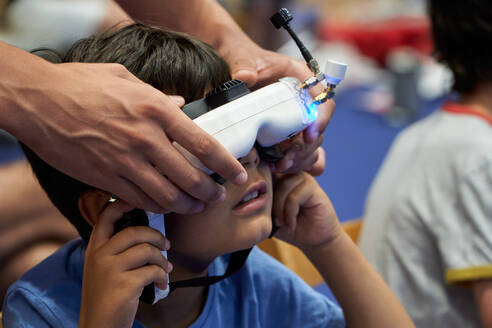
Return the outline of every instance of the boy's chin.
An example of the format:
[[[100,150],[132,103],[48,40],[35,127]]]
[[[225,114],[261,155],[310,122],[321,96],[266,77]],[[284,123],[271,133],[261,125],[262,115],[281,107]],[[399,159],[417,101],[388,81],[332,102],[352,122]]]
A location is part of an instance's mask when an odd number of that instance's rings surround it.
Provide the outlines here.
[[[231,251],[236,251],[250,248],[260,243],[269,237],[271,233],[272,229],[272,223],[271,218],[269,221],[264,223],[261,227],[258,227],[258,230],[253,233],[249,232],[248,234],[245,234],[239,238],[237,238],[238,244],[235,245],[238,247]]]

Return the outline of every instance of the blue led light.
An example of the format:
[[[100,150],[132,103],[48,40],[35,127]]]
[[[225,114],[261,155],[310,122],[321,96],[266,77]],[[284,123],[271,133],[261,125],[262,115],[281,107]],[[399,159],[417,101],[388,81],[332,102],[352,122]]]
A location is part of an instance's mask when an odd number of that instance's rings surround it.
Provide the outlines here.
[[[308,106],[306,106],[309,117],[312,120],[310,121],[315,121],[317,117],[318,114],[317,105],[316,103],[313,103]]]

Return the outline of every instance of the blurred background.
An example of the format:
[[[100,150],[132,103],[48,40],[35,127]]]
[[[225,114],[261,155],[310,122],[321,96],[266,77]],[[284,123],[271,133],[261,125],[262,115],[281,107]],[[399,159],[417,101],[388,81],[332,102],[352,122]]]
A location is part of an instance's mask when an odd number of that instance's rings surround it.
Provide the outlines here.
[[[333,202],[341,220],[348,221],[361,217],[367,192],[372,181],[395,136],[403,128],[436,110],[443,100],[452,82],[449,72],[431,58],[432,49],[424,1],[415,0],[221,0],[221,4],[226,8],[250,37],[262,47],[301,59],[300,53],[284,30],[275,30],[268,18],[281,7],[287,7],[295,18],[291,24],[323,68],[327,59],[333,59],[349,64],[346,79],[338,88],[335,99],[337,106],[336,112],[326,131],[323,146],[326,152],[326,171],[318,180]],[[54,8],[55,19],[57,14],[68,22],[74,22],[78,12],[69,13],[60,6],[71,2],[90,4],[80,16],[87,20],[96,19],[100,9],[98,0],[45,0],[41,1],[29,0],[0,0],[0,40],[14,43],[30,51],[34,45],[20,33],[12,34],[11,26],[17,24],[17,31],[37,31],[37,46],[58,47],[62,50],[79,37],[77,35],[63,36],[60,41],[54,42],[54,33],[37,29],[43,9]],[[49,247],[17,270],[18,274],[75,235],[68,227],[60,228],[60,232],[46,237],[35,233],[43,230],[38,227],[56,227],[52,220],[57,219],[62,227],[64,220],[50,207],[41,213],[25,213],[25,219],[19,220],[8,215],[8,198],[3,197],[9,182],[5,175],[0,175],[0,268],[6,267],[19,251],[28,248],[41,239]],[[12,138],[0,131],[0,166],[14,170],[16,165],[22,164],[23,156]],[[0,272],[0,303],[3,291],[13,278]],[[144,2],[126,0],[127,5],[142,6]],[[141,8],[142,18],[145,22],[145,8]],[[24,200],[36,201],[21,194]],[[83,28],[90,23],[80,23]]]

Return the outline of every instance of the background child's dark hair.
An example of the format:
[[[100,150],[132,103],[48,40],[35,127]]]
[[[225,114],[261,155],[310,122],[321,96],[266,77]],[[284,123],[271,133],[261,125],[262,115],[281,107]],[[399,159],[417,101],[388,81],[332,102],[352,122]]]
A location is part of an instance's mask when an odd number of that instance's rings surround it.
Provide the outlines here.
[[[168,94],[182,95],[188,103],[203,97],[205,92],[231,79],[227,63],[208,45],[183,33],[167,31],[140,24],[133,24],[114,33],[82,39],[73,45],[62,62],[113,63],[118,63],[123,65],[132,73],[143,81]],[[83,239],[88,242],[92,228],[84,219],[78,209],[78,199],[80,195],[95,188],[68,176],[52,167],[41,159],[25,145],[21,144],[25,154],[40,184],[52,202],[58,209],[76,228]]]
[[[492,82],[492,48],[489,44],[492,37],[492,8],[490,0],[451,1],[447,0],[428,0],[428,10],[432,25],[432,31],[437,59],[447,65],[452,71],[455,79],[454,88],[457,92],[465,94],[473,91],[480,82]]]

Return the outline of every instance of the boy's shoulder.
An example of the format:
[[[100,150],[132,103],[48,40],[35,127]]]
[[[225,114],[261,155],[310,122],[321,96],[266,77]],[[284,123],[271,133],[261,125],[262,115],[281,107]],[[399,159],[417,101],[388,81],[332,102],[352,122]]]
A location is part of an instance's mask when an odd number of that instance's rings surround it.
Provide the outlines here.
[[[77,324],[80,308],[81,286],[82,282],[83,262],[86,245],[80,238],[66,244],[50,256],[30,270],[9,288],[3,306],[3,321],[6,326],[24,326],[37,322],[39,326],[73,326],[69,323]]]

